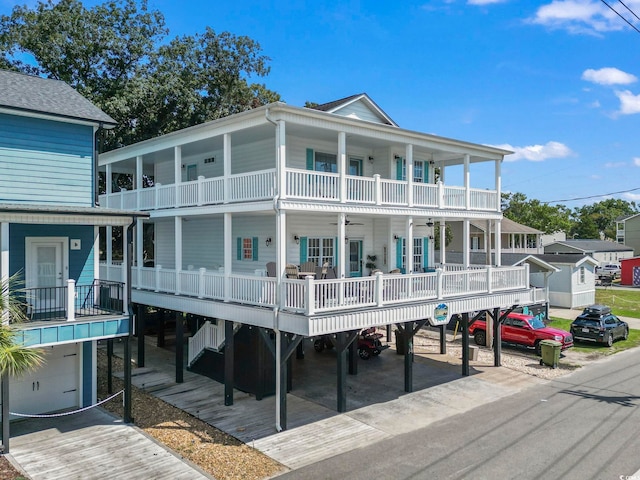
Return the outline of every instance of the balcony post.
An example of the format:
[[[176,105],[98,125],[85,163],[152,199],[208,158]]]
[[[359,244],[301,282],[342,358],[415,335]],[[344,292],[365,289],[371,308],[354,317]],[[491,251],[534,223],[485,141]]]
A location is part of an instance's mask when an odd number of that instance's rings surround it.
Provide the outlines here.
[[[493,267],[489,265],[487,268],[487,284],[488,292],[489,294],[493,293],[492,276]]]
[[[384,302],[384,281],[383,277],[382,272],[376,272],[374,277],[375,279],[375,301],[377,306],[379,307],[383,306]]]
[[[469,154],[464,154],[464,177],[465,199],[465,206],[466,210],[471,210],[470,191],[470,172],[469,170],[470,158]]]
[[[315,312],[315,288],[314,281],[312,276],[308,276],[304,278],[305,298],[305,315],[313,315]]]
[[[444,184],[442,181],[438,181],[437,185],[438,193],[437,192],[438,198],[437,202],[438,204],[438,208],[441,209],[445,208],[445,197]]]
[[[174,146],[174,177],[175,197],[174,206],[180,206],[180,186],[182,174],[182,165],[181,146]]]
[[[160,271],[162,267],[161,265],[156,265],[155,268],[155,292],[159,292],[160,290]]]
[[[205,278],[204,280],[204,275],[206,271],[206,268],[200,268],[199,271],[198,292],[198,298],[200,299],[204,298],[205,289],[204,288],[204,284]]]
[[[152,209],[158,209],[159,207],[159,191],[162,186],[162,183],[155,183],[154,186],[153,190],[154,198],[153,205]]]
[[[143,156],[136,156],[136,173],[135,177],[136,183],[135,190],[136,188],[136,200],[137,210],[140,210],[141,206],[141,193],[143,186]]]
[[[75,282],[72,278],[67,281],[67,321],[75,321]]]
[[[224,240],[224,301],[229,303],[231,296],[231,285],[232,257],[233,248],[232,245],[232,214],[228,212],[224,214],[223,220],[224,224],[223,230]]]
[[[374,174],[373,176],[375,184],[375,193],[374,191],[375,199],[375,204],[377,205],[381,205],[382,203],[382,191],[381,178],[380,174]]]
[[[523,278],[524,283],[523,287],[526,288],[528,288],[530,284],[529,277],[530,279],[530,265],[527,263],[525,263],[524,268],[525,266],[524,273],[524,280]]]
[[[443,298],[443,274],[444,270],[441,268],[436,268],[436,295],[438,300],[444,299]]]
[[[501,165],[502,159],[497,159],[495,162],[495,179],[496,201],[496,211],[501,212]]]
[[[406,161],[406,170],[407,192],[407,201],[409,208],[414,206],[413,196],[414,174],[413,147],[411,144],[407,144],[405,153]]]
[[[340,186],[339,189],[339,193],[340,203],[346,203],[347,199],[347,189],[346,172],[347,168],[346,153],[346,132],[339,132],[338,137],[338,166],[339,182]]]
[[[197,204],[198,206],[202,206],[204,202],[204,187],[203,185],[205,177],[203,176],[198,176],[197,181]]]
[[[231,164],[231,137],[229,133],[225,133],[223,136],[223,197],[223,203],[229,203],[231,197],[230,186]]]
[[[183,237],[182,232],[183,217],[177,216],[174,218],[175,232],[174,230],[175,260],[175,268],[176,282],[175,295],[180,295],[181,291],[181,282],[182,260],[182,241]]]

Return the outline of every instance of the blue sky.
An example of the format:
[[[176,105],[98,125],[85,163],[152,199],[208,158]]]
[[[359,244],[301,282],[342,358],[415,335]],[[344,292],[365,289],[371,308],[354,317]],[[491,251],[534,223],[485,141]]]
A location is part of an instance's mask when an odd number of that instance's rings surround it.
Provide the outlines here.
[[[503,189],[548,202],[559,200],[571,208],[612,197],[640,201],[640,35],[599,0],[516,1],[512,0],[357,1],[205,0],[149,0],[149,6],[163,11],[171,36],[201,32],[206,26],[255,39],[271,59],[271,74],[261,81],[291,105],[302,106],[307,100],[322,103],[364,91],[403,128],[474,142],[498,146],[517,152],[503,163]],[[471,186],[493,187],[493,169],[471,168]],[[617,0],[605,1],[640,29],[640,21]],[[7,14],[18,1],[0,0],[0,13]],[[640,0],[627,0],[623,3],[640,16]],[[598,195],[591,199],[572,201],[568,199]],[[87,6],[100,2],[84,1]],[[634,189],[629,193],[609,194]]]

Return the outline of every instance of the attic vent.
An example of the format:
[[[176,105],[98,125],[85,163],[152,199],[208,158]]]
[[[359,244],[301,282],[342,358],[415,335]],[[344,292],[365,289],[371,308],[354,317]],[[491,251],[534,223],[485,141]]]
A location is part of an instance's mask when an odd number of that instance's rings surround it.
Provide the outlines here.
[[[204,164],[214,163],[215,161],[215,157],[208,157],[210,158],[205,158],[204,160]]]

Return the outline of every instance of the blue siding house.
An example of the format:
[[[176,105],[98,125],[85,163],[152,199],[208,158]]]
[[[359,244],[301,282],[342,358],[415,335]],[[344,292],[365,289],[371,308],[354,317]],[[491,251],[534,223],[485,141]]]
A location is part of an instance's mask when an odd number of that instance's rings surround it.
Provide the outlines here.
[[[96,372],[97,342],[130,335],[131,329],[125,274],[124,282],[110,282],[98,279],[98,230],[100,226],[131,228],[140,214],[97,207],[96,169],[98,140],[101,130],[114,127],[115,121],[63,82],[0,70],[0,278],[18,277],[23,285],[16,294],[22,298],[29,321],[17,325],[20,340],[27,346],[44,349],[45,364],[36,371],[21,378],[2,377],[2,436],[4,452],[9,452],[9,421],[25,416],[86,407],[96,403]],[[12,322],[7,312],[0,312],[4,324]],[[129,378],[125,399],[130,402]]]

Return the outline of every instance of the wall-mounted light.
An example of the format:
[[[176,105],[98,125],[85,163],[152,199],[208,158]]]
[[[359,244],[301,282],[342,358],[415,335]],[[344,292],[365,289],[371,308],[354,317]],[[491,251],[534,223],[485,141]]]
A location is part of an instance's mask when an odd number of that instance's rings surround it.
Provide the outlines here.
[[[370,163],[373,163],[374,162],[374,158],[373,156],[369,156],[368,159]]]
[[[265,244],[268,248],[270,246],[272,242],[272,238],[271,237],[267,237],[269,238],[266,238]]]
[[[400,237],[396,234],[394,234],[393,239],[397,241],[399,238]]]
[[[430,165],[434,165],[436,163],[432,160],[430,160],[429,163]]]
[[[396,160],[400,159],[400,156],[396,154],[394,154],[394,159]]]
[[[434,223],[432,219],[431,218],[426,222],[426,226],[431,228],[432,227],[434,226]]]
[[[293,237],[296,244],[299,244],[300,242],[300,237],[298,235],[294,235],[294,237]]]
[[[432,239],[433,241],[434,237],[433,235],[429,235],[428,237],[431,241]]]
[[[345,244],[348,244],[349,240],[349,238],[347,237],[345,237]]]

